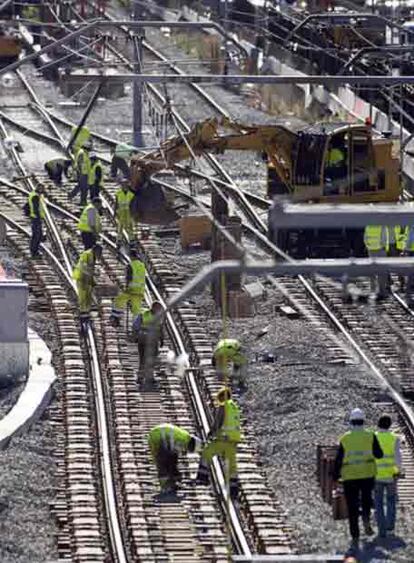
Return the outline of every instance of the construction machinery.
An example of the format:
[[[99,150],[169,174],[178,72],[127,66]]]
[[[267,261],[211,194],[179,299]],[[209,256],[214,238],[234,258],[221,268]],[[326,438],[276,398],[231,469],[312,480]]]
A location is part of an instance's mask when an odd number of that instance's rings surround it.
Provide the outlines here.
[[[9,64],[17,60],[22,50],[22,43],[17,34],[14,30],[8,29],[6,25],[0,22],[0,68]]]
[[[375,137],[370,124],[331,123],[307,124],[247,125],[226,119],[211,118],[196,124],[189,133],[173,137],[161,144],[160,148],[143,156],[134,156],[131,162],[132,186],[137,192],[150,175],[205,152],[221,154],[228,150],[258,151],[264,154],[268,170],[267,197],[284,196],[294,202],[359,203],[396,202],[400,198],[399,159],[392,154],[393,141],[387,135]],[[278,231],[277,244],[284,250],[296,256],[324,256],[343,254],[361,255],[364,251],[361,233],[343,231],[339,229],[334,232],[321,231],[309,233],[298,230]],[[225,134],[224,129],[232,129],[232,134]],[[333,150],[337,159],[332,159]]]

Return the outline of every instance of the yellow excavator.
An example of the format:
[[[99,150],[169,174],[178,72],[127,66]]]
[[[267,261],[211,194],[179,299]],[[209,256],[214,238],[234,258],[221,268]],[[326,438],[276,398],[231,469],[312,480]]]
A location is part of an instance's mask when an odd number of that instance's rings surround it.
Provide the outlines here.
[[[366,203],[398,201],[401,190],[399,176],[399,159],[393,156],[391,139],[383,136],[374,137],[370,124],[331,123],[327,122],[313,125],[301,124],[295,127],[284,125],[246,125],[226,119],[211,118],[196,124],[189,133],[168,139],[156,150],[144,156],[134,156],[131,162],[132,187],[139,192],[143,179],[156,172],[170,168],[175,164],[206,152],[221,154],[228,150],[240,150],[259,151],[265,155],[268,169],[267,194],[269,198],[278,195],[287,195],[294,202]],[[311,256],[330,255],[324,250],[317,247],[332,246],[324,244],[332,239],[336,254],[339,246],[344,249],[344,254],[363,255],[362,234],[350,233],[337,228],[334,233],[323,231],[303,234],[298,230],[292,230],[288,233],[278,232],[279,239],[277,243],[285,250],[296,256],[304,255]],[[303,244],[304,237],[312,242],[311,246]],[[221,133],[226,129],[232,129],[232,134]]]

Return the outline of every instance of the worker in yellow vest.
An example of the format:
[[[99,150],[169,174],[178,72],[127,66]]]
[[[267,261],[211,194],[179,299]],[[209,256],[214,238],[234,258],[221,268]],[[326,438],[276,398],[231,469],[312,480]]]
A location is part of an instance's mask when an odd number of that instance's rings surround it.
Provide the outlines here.
[[[91,163],[90,160],[90,154],[91,145],[89,141],[83,146],[79,148],[79,149],[75,154],[74,167],[77,179],[77,183],[73,190],[69,194],[69,199],[73,199],[80,191],[80,207],[83,208],[87,204],[88,188],[88,180]]]
[[[123,179],[122,182],[122,187],[117,190],[115,196],[115,214],[117,225],[117,240],[119,245],[122,238],[123,231],[125,230],[130,241],[133,239],[133,232],[134,222],[133,222],[130,208],[131,202],[134,198],[134,194],[130,189],[130,184],[129,180]]]
[[[91,202],[95,198],[100,196],[101,189],[103,188],[103,168],[101,163],[98,159],[96,152],[90,152],[90,166],[88,176],[88,183]]]
[[[92,248],[82,252],[76,265],[73,271],[73,278],[76,282],[77,287],[81,326],[82,330],[86,329],[88,325],[90,316],[90,311],[92,306],[93,290],[95,283],[95,266],[98,261],[100,261],[102,254],[102,248],[100,245],[96,245]]]
[[[390,242],[389,229],[387,226],[375,225],[366,225],[364,233],[364,241],[367,252],[370,258],[386,257],[390,247]],[[371,292],[376,296],[377,300],[382,300],[388,295],[389,291],[388,275],[385,273],[380,273],[371,277]]]
[[[383,453],[377,438],[374,432],[364,428],[365,415],[361,409],[356,408],[351,411],[350,418],[350,429],[341,437],[335,461],[333,475],[334,481],[342,480],[347,504],[350,533],[355,547],[358,545],[360,533],[359,528],[359,510],[361,501],[364,530],[367,535],[373,535],[373,531],[370,522],[370,514],[372,503],[372,492],[374,487],[376,471],[376,459],[383,458]]]
[[[192,435],[183,428],[170,424],[163,423],[156,426],[151,429],[148,436],[148,442],[152,457],[156,465],[160,483],[161,493],[163,494],[176,493],[177,483],[181,478],[178,468],[178,458],[181,453],[192,453],[200,450],[203,442],[196,436]]]
[[[397,479],[400,475],[402,469],[400,441],[397,435],[390,431],[391,423],[391,416],[384,415],[379,418],[376,436],[383,452],[383,457],[376,461],[375,502],[375,507],[378,530],[379,537],[384,538],[388,532],[392,533],[395,527],[397,499]],[[387,510],[384,510],[384,502],[385,498]]]
[[[414,255],[414,226],[409,226],[407,233],[405,249],[405,255],[413,257]],[[414,287],[414,274],[408,274],[406,282],[406,298],[410,305],[413,301]]]
[[[197,476],[197,481],[202,484],[208,484],[209,478],[208,467],[214,457],[219,456],[224,460],[226,481],[229,481],[230,487],[230,492],[232,497],[237,496],[239,487],[238,479],[237,456],[237,447],[241,440],[240,408],[232,398],[231,389],[228,387],[223,387],[216,393],[216,399],[217,407],[213,424],[208,437],[208,442],[203,449]]]
[[[146,308],[141,311],[134,320],[132,327],[133,338],[138,343],[139,363],[139,373],[143,376],[142,383],[152,383],[153,379],[155,363],[159,353],[159,346],[163,346],[164,339],[162,319],[155,320],[161,315],[163,308],[162,303],[154,301],[150,309]]]
[[[30,247],[31,257],[35,258],[39,256],[39,248],[43,238],[43,233],[42,224],[45,217],[45,203],[43,194],[44,190],[42,185],[38,184],[29,194],[27,203],[25,209],[26,214],[30,217],[32,234],[31,236]]]
[[[236,383],[240,387],[245,387],[246,382],[247,360],[246,356],[240,342],[236,339],[226,338],[219,341],[214,349],[212,362],[218,376],[219,381],[224,382],[227,377]],[[230,374],[230,364],[233,368]]]
[[[134,319],[140,312],[145,293],[145,288],[146,270],[144,262],[140,259],[137,251],[131,248],[130,253],[131,260],[126,269],[126,275],[125,290],[119,293],[115,299],[111,315],[111,320],[115,327],[119,325],[123,310],[129,305]]]
[[[102,204],[101,199],[98,197],[93,199],[93,201],[84,207],[81,213],[77,226],[81,234],[82,241],[84,245],[85,251],[91,248],[96,244],[98,237],[102,230],[102,225],[100,216],[102,212]]]

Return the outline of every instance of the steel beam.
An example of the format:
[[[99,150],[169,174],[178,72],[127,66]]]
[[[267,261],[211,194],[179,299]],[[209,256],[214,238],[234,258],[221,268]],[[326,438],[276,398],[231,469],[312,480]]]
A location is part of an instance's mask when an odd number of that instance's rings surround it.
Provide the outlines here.
[[[403,205],[397,204],[374,204],[370,205],[364,204],[292,204],[276,202],[272,205],[269,215],[269,221],[273,229],[296,228],[336,228],[340,227],[363,228],[367,225],[389,225],[414,226],[414,206],[410,204]]]
[[[380,86],[388,85],[409,84],[414,83],[414,76],[394,76],[390,75],[354,76],[344,75],[342,76],[322,75],[229,75],[195,74],[177,75],[173,74],[140,74],[128,73],[110,74],[98,73],[78,74],[74,72],[70,74],[78,80],[83,80],[88,82],[104,80],[119,83],[138,81],[150,83],[205,83],[238,84],[252,83],[259,84],[318,84],[336,86],[346,84],[362,86],[364,85],[371,86],[375,85]]]

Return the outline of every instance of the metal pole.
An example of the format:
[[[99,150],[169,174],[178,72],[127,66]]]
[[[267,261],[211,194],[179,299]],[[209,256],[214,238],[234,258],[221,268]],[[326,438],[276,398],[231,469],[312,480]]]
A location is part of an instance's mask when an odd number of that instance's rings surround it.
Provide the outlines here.
[[[73,135],[70,140],[67,148],[67,152],[69,153],[78,136],[81,129],[85,123],[93,107],[95,102],[98,97],[103,85],[103,82],[100,82],[94,92],[77,127]]]
[[[136,147],[144,147],[142,129],[142,99],[143,83],[138,80],[134,80],[133,85],[133,145]],[[133,37],[135,58],[134,67],[134,73],[138,75],[142,74],[143,41],[143,29],[138,28]],[[134,2],[133,17],[134,21],[139,21],[140,17],[139,10],[139,6],[138,2]]]

